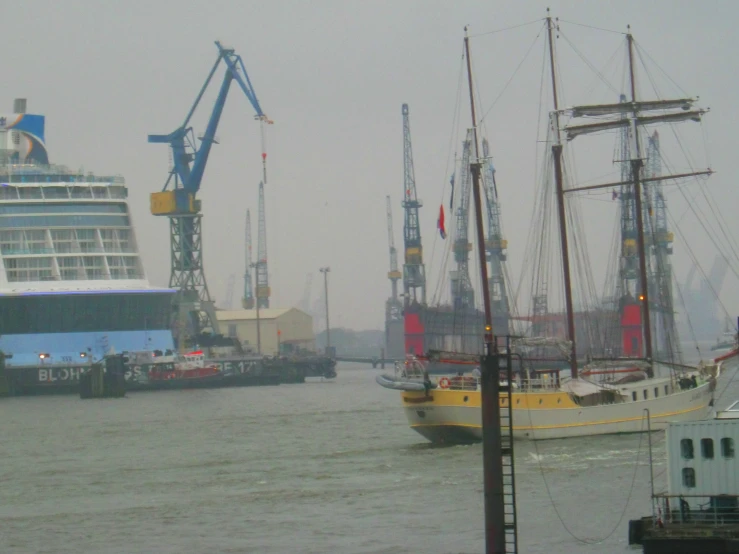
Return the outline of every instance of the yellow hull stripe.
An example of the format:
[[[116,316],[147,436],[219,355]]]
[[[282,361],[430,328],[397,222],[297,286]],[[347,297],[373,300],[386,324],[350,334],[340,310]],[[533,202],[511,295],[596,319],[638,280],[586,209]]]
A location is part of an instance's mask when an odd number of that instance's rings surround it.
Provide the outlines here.
[[[618,423],[622,423],[642,420],[643,416],[637,417],[589,422],[581,422],[566,424],[547,425],[537,426],[514,426],[512,430],[525,430],[548,429],[567,428],[597,425],[604,425]],[[425,424],[411,424],[411,428],[420,427],[442,427],[446,426],[451,427],[481,428],[481,425],[458,423],[454,422],[447,423]],[[651,416],[651,420],[685,414],[706,408],[708,404],[706,404],[696,407],[678,411],[659,414]],[[527,411],[529,410],[518,410],[514,409],[512,413]]]

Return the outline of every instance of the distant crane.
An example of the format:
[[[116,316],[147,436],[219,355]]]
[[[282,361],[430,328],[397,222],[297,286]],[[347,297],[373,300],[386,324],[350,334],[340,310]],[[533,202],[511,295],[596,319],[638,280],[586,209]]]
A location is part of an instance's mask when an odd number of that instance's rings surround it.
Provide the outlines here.
[[[398,296],[398,281],[401,279],[402,275],[398,268],[398,261],[397,252],[394,242],[394,237],[392,215],[391,199],[389,195],[386,198],[386,209],[388,233],[388,238],[390,265],[390,269],[387,275],[391,283],[391,294],[386,302],[385,325],[385,337],[386,355],[393,357],[403,354],[402,328],[399,324],[403,319],[403,305]],[[399,339],[396,344],[396,337]],[[399,333],[395,333],[396,329]]]
[[[426,303],[426,281],[419,221],[419,209],[423,204],[417,197],[414,169],[408,104],[402,104],[403,128],[404,162],[404,198],[402,205],[405,211],[404,234],[405,261],[403,268],[403,280],[405,296],[405,303],[414,302]]]
[[[673,274],[670,256],[673,252],[673,233],[669,232],[667,223],[666,204],[661,181],[653,181],[645,191],[647,209],[643,219],[648,222],[648,239],[653,245],[654,264],[652,264],[652,286],[649,297],[653,305],[654,318],[653,331],[658,349],[665,355],[671,352],[680,351],[674,312],[673,285]],[[659,178],[662,174],[661,156],[658,130],[647,139],[647,158],[645,166],[645,176],[649,178]]]
[[[469,271],[469,257],[472,247],[468,236],[471,190],[470,157],[477,158],[471,151],[474,147],[473,130],[468,128],[466,139],[463,143],[463,151],[460,166],[459,179],[460,193],[457,197],[457,203],[455,209],[456,222],[453,249],[456,267],[451,273],[450,280],[454,310],[465,310],[474,308],[474,291],[472,287]]]
[[[269,299],[271,292],[269,285],[268,273],[267,250],[266,221],[264,187],[264,182],[260,182],[259,187],[259,197],[258,248],[256,268],[256,301],[259,308],[269,308]]]
[[[228,279],[226,293],[225,305],[224,307],[229,310],[233,310],[233,300],[235,284],[236,274],[231,274]]]
[[[252,249],[251,226],[250,217],[250,212],[247,208],[246,214],[245,237],[245,262],[244,285],[244,295],[242,299],[242,307],[245,309],[254,309],[254,301],[252,271],[252,263],[251,259]]]
[[[501,335],[509,335],[510,321],[510,309],[504,267],[506,259],[507,240],[503,239],[500,218],[500,205],[498,199],[495,177],[495,171],[489,149],[489,144],[486,138],[483,138],[482,145],[484,161],[484,173],[483,178],[487,212],[488,235],[485,246],[490,267],[488,287],[490,293],[491,305],[494,321],[493,327],[496,334]]]
[[[191,332],[197,334],[207,327],[218,333],[218,325],[212,300],[208,290],[203,266],[201,224],[201,201],[196,199],[201,183],[225,103],[232,81],[236,81],[250,102],[262,127],[262,158],[263,170],[266,175],[266,154],[264,150],[264,123],[271,123],[262,110],[242,60],[231,48],[225,48],[217,40],[218,57],[196,99],[181,126],[168,135],[149,135],[148,140],[152,143],[166,143],[171,147],[173,165],[162,191],[151,195],[151,214],[159,216],[168,216],[170,220],[171,258],[171,272],[169,286],[178,289],[178,319],[183,320],[185,313],[189,314]],[[221,61],[226,64],[226,72],[199,148],[189,123],[213,76]]]

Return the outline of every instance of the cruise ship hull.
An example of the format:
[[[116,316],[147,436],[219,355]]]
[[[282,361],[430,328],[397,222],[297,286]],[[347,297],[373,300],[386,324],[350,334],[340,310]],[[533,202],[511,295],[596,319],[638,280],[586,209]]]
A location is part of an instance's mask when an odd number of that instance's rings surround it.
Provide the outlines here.
[[[305,378],[314,376],[299,364],[279,363],[281,364],[267,363],[260,357],[235,357],[226,359],[210,360],[207,362],[220,370],[220,374],[214,378],[198,380],[158,381],[148,379],[148,372],[155,364],[129,364],[125,376],[127,390],[132,391],[166,390],[196,388],[217,388],[273,385],[304,382]],[[79,388],[80,376],[89,368],[89,364],[68,365],[10,366],[5,369],[4,389],[6,394],[13,396],[58,394],[78,394]]]

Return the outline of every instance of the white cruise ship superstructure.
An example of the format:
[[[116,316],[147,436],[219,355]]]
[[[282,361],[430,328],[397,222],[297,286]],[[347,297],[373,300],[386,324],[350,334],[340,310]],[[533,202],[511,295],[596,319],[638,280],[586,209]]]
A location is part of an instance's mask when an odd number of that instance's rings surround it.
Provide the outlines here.
[[[23,380],[77,378],[71,368],[87,358],[98,358],[108,352],[174,349],[170,321],[173,290],[153,287],[148,283],[138,250],[123,177],[83,174],[49,163],[44,134],[44,116],[25,113],[26,101],[18,98],[12,115],[0,116],[0,351],[13,357],[6,359],[7,370],[39,368],[44,371],[31,371]]]

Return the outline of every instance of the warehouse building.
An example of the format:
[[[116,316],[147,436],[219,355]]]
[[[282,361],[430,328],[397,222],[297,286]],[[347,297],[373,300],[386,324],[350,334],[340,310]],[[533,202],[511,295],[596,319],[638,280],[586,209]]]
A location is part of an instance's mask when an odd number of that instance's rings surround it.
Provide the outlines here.
[[[296,308],[269,309],[259,309],[259,323],[261,354],[270,356],[279,354],[289,354],[301,351],[315,351],[315,337],[313,331],[313,325],[312,316]],[[216,314],[223,334],[238,339],[246,347],[257,351],[257,309],[248,310],[218,310]]]

